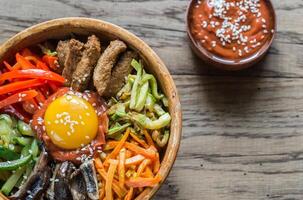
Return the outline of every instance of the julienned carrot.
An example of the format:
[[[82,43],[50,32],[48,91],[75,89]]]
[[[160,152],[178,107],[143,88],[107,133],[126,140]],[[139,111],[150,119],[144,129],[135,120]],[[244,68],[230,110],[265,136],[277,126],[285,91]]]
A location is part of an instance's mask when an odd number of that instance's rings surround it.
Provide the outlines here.
[[[105,184],[102,184],[101,189],[99,191],[99,199],[102,200],[105,196]]]
[[[96,157],[95,159],[94,157],[94,163],[96,168],[99,169],[103,169],[104,168],[102,162],[100,158]]]
[[[133,195],[133,189],[134,191],[133,187],[130,187],[130,188],[127,194],[124,199],[125,200],[131,200]]]
[[[148,178],[152,178],[154,175],[152,171],[149,166],[147,166],[144,173],[143,172],[142,176]]]
[[[151,178],[145,178],[139,177],[135,178],[131,178],[128,180],[126,180],[126,184],[128,187],[139,188],[148,187],[152,187],[158,184],[161,180],[162,179],[160,175],[155,176],[157,177]]]
[[[132,132],[130,132],[131,137],[137,142],[145,148],[148,148],[149,147],[144,140],[141,139],[136,135]]]
[[[127,192],[125,188],[122,188],[120,187],[118,182],[114,179],[113,182],[112,188],[116,194],[117,194],[119,198],[123,198]],[[105,170],[106,169],[101,169],[97,168],[98,173],[101,175],[102,179],[106,180],[107,174]]]
[[[124,146],[128,149],[138,154],[140,154],[144,156],[152,159],[152,160],[156,159],[156,154],[157,150],[155,149],[156,148],[151,146],[147,149],[145,149],[135,144],[129,142],[125,142]],[[115,147],[115,150],[119,144],[121,141],[121,140],[119,141],[110,141],[110,147]],[[116,156],[114,156],[110,158],[114,158]]]
[[[38,93],[34,90],[29,90],[27,91],[26,91],[14,94],[15,95],[10,96],[7,98],[1,101],[0,102],[0,109],[7,106],[15,103],[24,101],[34,98]]]
[[[148,145],[156,147],[154,142],[152,138],[146,129],[142,131],[144,132],[143,133],[147,141]]]
[[[117,164],[115,163],[110,163],[109,169],[108,172],[106,179],[105,186],[105,196],[106,200],[113,200],[112,188],[112,184],[114,177],[115,172],[117,167]]]
[[[16,59],[17,63],[18,63],[20,64],[22,69],[26,70],[27,69],[34,69],[37,67],[31,63],[31,62],[26,59],[21,55],[18,53],[16,55]]]
[[[107,157],[104,163],[107,164],[108,160],[112,158],[114,158],[118,155],[120,151],[127,139],[130,133],[130,129],[127,129],[122,138],[118,143],[116,147],[114,149]]]
[[[137,176],[141,176],[141,175],[145,169],[151,162],[151,160],[149,159],[145,159],[139,166],[137,170]]]
[[[140,154],[153,160],[156,159],[156,152],[155,150],[151,148],[145,149],[141,147],[131,143],[127,142],[125,143],[125,147],[134,152],[138,154]]]
[[[126,154],[126,150],[127,149],[123,148],[120,150],[119,157],[119,163],[118,167],[119,179],[119,183],[120,187],[124,187],[125,179],[125,164]]]
[[[155,174],[158,173],[158,172],[160,168],[160,161],[159,154],[157,151],[156,155],[156,159],[154,161],[154,166],[153,171]]]
[[[134,156],[125,160],[125,166],[129,166],[128,167],[132,165],[137,165],[142,162],[145,158],[145,157],[139,154],[139,155]]]
[[[34,87],[39,86],[45,84],[45,81],[42,81],[37,79],[33,79],[33,80],[22,81],[10,83],[2,86],[0,86],[0,95],[2,94],[6,94],[11,92],[20,90]]]
[[[0,81],[1,81],[14,78],[33,78],[49,80],[61,83],[63,83],[65,82],[65,78],[53,72],[39,69],[28,69],[26,70],[18,70],[4,73],[0,75]]]

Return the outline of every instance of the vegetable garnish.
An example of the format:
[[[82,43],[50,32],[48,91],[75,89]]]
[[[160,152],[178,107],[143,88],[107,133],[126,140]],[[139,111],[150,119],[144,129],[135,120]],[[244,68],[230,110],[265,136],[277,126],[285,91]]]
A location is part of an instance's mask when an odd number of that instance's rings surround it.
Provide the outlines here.
[[[2,185],[1,186],[1,192],[6,195],[10,195],[13,188],[19,187],[18,184],[26,179],[27,175],[31,172],[40,152],[37,140],[33,138],[34,134],[29,124],[10,116],[6,114],[0,114],[0,157],[2,162],[0,162],[0,177],[6,176]],[[1,200],[1,194],[0,197]]]
[[[44,84],[47,82],[37,79],[34,79],[30,80],[22,81],[10,83],[2,86],[0,86],[0,95],[5,94],[12,92],[29,88],[31,88],[39,86]]]
[[[0,75],[0,81],[17,78],[35,78],[40,79],[49,80],[61,83],[65,83],[65,79],[61,76],[53,72],[39,69],[27,69],[25,70],[18,70],[4,73]]]
[[[31,99],[38,95],[38,93],[34,90],[28,90],[30,91],[26,91],[14,94],[15,95],[10,96],[7,98],[0,101],[0,109],[4,107],[8,106],[12,104],[24,101]]]
[[[162,180],[161,176],[157,174],[158,170],[154,170],[154,173],[151,169],[158,168],[158,164],[160,163],[158,159],[158,152],[156,148],[145,143],[137,143],[131,135],[135,135],[134,134],[129,127],[123,135],[123,138],[119,141],[108,141],[107,144],[108,145],[114,146],[114,150],[108,154],[105,158],[95,157],[95,166],[98,172],[102,178],[105,182],[105,193],[104,195],[106,199],[113,199],[116,194],[119,198],[130,199],[135,194],[141,189],[145,187],[152,187],[158,184]],[[123,188],[126,188],[128,192],[122,194],[120,190]],[[130,157],[131,154],[134,157]]]

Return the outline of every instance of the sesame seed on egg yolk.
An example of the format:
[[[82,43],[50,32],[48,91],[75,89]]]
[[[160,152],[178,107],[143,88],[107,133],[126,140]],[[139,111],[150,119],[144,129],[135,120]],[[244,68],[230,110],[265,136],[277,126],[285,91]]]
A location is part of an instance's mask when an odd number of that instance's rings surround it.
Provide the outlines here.
[[[51,103],[46,110],[44,118],[46,131],[47,134],[55,145],[63,149],[71,150],[72,149],[76,149],[88,144],[94,139],[97,133],[98,129],[98,120],[96,112],[92,105],[84,99],[75,95],[65,95],[58,98]]]

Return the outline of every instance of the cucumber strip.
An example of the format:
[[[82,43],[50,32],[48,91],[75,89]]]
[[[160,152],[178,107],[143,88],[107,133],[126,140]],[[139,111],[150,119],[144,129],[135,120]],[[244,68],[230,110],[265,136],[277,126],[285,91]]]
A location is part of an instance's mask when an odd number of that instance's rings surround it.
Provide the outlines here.
[[[25,171],[26,168],[24,167],[21,168],[16,170],[16,172],[10,176],[2,187],[1,190],[5,195],[9,195],[9,194],[16,184]]]
[[[15,152],[7,148],[0,146],[0,158],[7,160],[15,160],[19,158],[19,155]]]
[[[1,162],[0,165],[0,171],[3,170],[13,170],[17,169],[22,166],[26,164],[32,159],[32,155],[28,155],[28,156],[15,160],[11,161]]]

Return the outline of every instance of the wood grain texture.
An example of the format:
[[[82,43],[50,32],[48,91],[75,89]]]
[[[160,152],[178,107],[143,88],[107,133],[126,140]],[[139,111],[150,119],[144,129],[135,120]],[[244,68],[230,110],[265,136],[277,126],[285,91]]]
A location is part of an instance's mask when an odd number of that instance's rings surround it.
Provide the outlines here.
[[[256,67],[236,73],[224,72],[208,68],[193,55],[189,47],[185,31],[185,12],[188,1],[184,0],[99,0],[42,0],[29,0],[25,2],[20,0],[1,1],[0,14],[0,43],[19,31],[36,23],[59,17],[76,16],[91,17],[105,20],[121,26],[131,31],[144,40],[153,48],[164,61],[174,76],[182,102],[184,127],[182,140],[178,158],[169,177],[154,199],[175,199],[179,200],[188,199],[231,200],[242,199],[246,200],[269,199],[288,200],[292,199],[299,200],[303,199],[303,106],[302,102],[303,92],[303,28],[302,24],[303,10],[303,0],[291,0],[285,1],[273,0],[278,20],[278,32],[277,37],[266,59]]]

